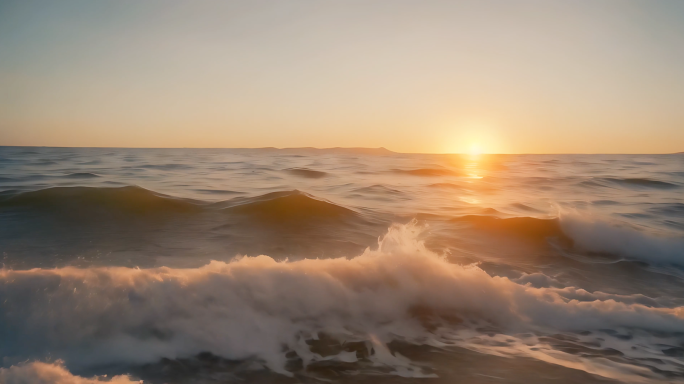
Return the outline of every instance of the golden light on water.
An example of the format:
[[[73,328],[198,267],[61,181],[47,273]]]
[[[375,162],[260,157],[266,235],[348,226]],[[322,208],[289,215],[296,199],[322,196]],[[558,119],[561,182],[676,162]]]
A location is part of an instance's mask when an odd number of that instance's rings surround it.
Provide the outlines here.
[[[476,151],[471,151],[470,155],[466,156],[466,160],[464,166],[465,172],[468,178],[475,179],[481,179],[482,177],[480,174],[480,163],[482,159],[482,155],[478,147]]]
[[[476,205],[481,203],[481,200],[476,199],[476,198],[460,196],[458,199],[469,204]]]

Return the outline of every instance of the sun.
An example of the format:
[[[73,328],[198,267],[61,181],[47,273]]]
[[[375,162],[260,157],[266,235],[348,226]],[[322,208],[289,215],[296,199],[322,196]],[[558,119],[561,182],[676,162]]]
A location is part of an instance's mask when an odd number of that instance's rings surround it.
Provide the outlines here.
[[[479,144],[473,143],[470,147],[469,154],[473,156],[479,156],[481,153],[482,155],[482,150]]]

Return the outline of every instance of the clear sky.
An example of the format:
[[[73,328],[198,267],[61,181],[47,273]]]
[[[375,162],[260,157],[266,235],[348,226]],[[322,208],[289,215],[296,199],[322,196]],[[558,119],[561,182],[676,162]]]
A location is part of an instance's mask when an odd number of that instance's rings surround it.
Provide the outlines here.
[[[384,147],[401,152],[468,152],[474,149],[491,153],[658,153],[684,151],[684,0],[479,0],[475,1],[391,0],[300,0],[190,1],[158,0],[62,1],[0,0],[0,145],[167,147],[324,147],[343,146]]]

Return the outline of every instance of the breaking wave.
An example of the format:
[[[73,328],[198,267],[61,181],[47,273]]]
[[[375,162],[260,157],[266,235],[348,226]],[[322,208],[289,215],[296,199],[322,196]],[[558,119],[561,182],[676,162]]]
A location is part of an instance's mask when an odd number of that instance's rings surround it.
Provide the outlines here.
[[[8,368],[0,368],[0,383],[5,384],[94,384],[106,382],[113,384],[139,384],[141,381],[135,381],[124,375],[108,378],[101,376],[86,378],[71,374],[64,366],[63,362],[60,360],[54,363],[34,362],[15,365]]]
[[[684,307],[654,307],[631,296],[592,293],[570,287],[534,288],[537,277],[517,281],[491,276],[475,265],[463,266],[449,263],[444,257],[427,249],[418,238],[423,229],[414,223],[392,226],[375,248],[353,258],[319,259],[278,262],[268,256],[244,257],[229,263],[214,261],[200,268],[169,268],[137,269],[117,267],[38,269],[22,271],[0,270],[0,353],[10,362],[46,358],[46,354],[63,360],[69,368],[118,363],[129,364],[153,363],[163,358],[183,358],[207,352],[232,360],[255,359],[268,369],[289,376],[293,374],[290,362],[295,358],[303,368],[323,359],[353,363],[365,361],[374,366],[389,367],[392,374],[408,377],[431,377],[422,368],[387,347],[393,341],[448,349],[455,346],[500,356],[523,356],[624,381],[644,382],[683,376],[684,372],[674,351],[684,340]],[[340,341],[341,348],[323,357],[311,346],[324,335]],[[4,378],[26,369],[29,365],[1,371]]]
[[[619,255],[627,259],[638,260],[649,263],[662,264],[676,264],[684,267],[684,239],[680,238],[651,236],[632,228],[614,225],[610,223],[573,214],[562,216],[560,222],[563,233],[573,239],[575,247],[594,252],[601,252]]]
[[[684,266],[684,238],[652,236],[634,229],[576,214],[564,214],[560,218],[544,219],[525,217],[500,218],[495,216],[477,215],[468,215],[452,219],[453,222],[465,222],[478,231],[499,235],[508,235],[527,240],[539,242],[545,241],[550,238],[555,238],[565,247],[578,251],[610,254],[619,256],[629,260],[637,260],[652,264],[672,264]]]

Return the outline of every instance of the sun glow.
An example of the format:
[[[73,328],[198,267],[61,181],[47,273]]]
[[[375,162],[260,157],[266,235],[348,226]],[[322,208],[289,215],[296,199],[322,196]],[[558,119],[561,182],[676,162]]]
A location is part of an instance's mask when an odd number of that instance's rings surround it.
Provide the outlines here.
[[[503,139],[499,124],[495,121],[490,121],[483,118],[469,120],[453,121],[445,125],[445,129],[449,129],[445,142],[449,147],[444,149],[447,152],[475,156],[494,153],[501,153],[503,149],[502,147]]]
[[[472,156],[478,156],[482,154],[482,150],[479,144],[471,144],[469,151],[469,154]]]

